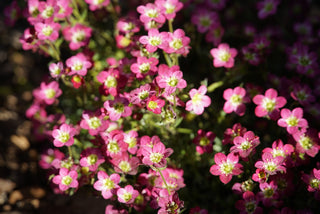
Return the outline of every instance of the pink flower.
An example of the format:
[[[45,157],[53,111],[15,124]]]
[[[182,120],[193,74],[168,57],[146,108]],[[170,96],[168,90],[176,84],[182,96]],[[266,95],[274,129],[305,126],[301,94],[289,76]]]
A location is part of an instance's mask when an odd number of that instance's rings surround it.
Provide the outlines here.
[[[195,12],[192,16],[191,18],[191,22],[197,26],[197,28],[198,32],[203,33],[204,33],[209,30],[214,23],[220,23],[219,17],[217,13],[207,9],[201,8]]]
[[[181,211],[184,206],[184,202],[180,200],[177,192],[175,192],[169,195],[168,191],[165,189],[161,189],[157,195],[154,196],[158,199],[158,206],[160,206],[160,209],[158,210],[158,214],[166,214],[170,213],[167,211],[169,211],[174,214],[182,213],[181,212]]]
[[[162,112],[162,108],[165,104],[165,101],[161,99],[160,99],[153,95],[154,96],[151,96],[148,100],[146,105],[148,110],[156,114],[160,114]]]
[[[144,57],[138,57],[137,60],[137,62],[132,64],[130,67],[131,71],[135,74],[137,78],[143,78],[147,76],[148,75],[154,75],[158,69],[156,65],[159,63],[158,59],[153,57],[148,58]]]
[[[154,96],[156,93],[156,91],[152,90],[150,84],[146,84],[141,86],[140,87],[135,89],[130,92],[130,101],[132,104],[139,105],[144,105],[146,103],[150,96]]]
[[[240,212],[240,214],[261,214],[263,213],[263,209],[257,205],[259,205],[259,199],[258,197],[254,195],[254,193],[250,191],[245,191],[247,192],[243,193],[243,200],[240,200],[236,202],[235,206]]]
[[[59,87],[59,86],[58,82],[54,81],[52,81],[47,85],[46,83],[42,82],[40,86],[40,90],[39,88],[34,90],[33,93],[33,94],[37,100],[45,102],[48,105],[52,105],[56,100],[62,93],[62,91]]]
[[[212,144],[216,136],[213,132],[209,131],[210,132],[205,132],[204,130],[200,129],[197,132],[197,136],[193,139],[193,143],[197,145],[196,147],[196,151],[200,154],[207,153],[211,153],[213,150],[213,146]]]
[[[130,158],[127,152],[122,152],[121,155],[116,156],[109,161],[114,165],[114,168],[115,172],[120,173],[122,173],[132,175],[136,175],[138,170],[138,167],[140,163],[140,160],[136,157],[132,157]]]
[[[266,170],[264,171],[270,175],[273,175],[277,173],[278,172],[285,172],[286,170],[287,169],[283,166],[284,158],[281,156],[280,156],[272,157],[274,156],[270,153],[263,153],[262,156],[262,161],[258,161],[255,163],[255,167],[261,169]]]
[[[232,128],[227,128],[224,133],[224,140],[223,138],[222,142],[224,145],[229,144],[233,144],[233,141],[235,137],[239,136],[243,136],[247,131],[248,130],[239,123],[235,123]]]
[[[204,108],[210,106],[211,102],[211,100],[209,96],[205,95],[206,91],[207,93],[207,88],[205,85],[201,85],[198,90],[196,89],[191,89],[189,93],[191,100],[187,101],[186,106],[186,110],[189,111],[193,111],[195,114],[200,115],[204,112]]]
[[[70,75],[70,76],[76,74],[83,76],[85,76],[86,75],[88,70],[92,65],[92,64],[82,52],[81,54],[81,52],[76,55],[71,57],[66,60],[66,65],[72,70],[67,74]]]
[[[56,13],[55,17],[58,18],[62,19],[68,17],[72,14],[73,9],[74,8],[70,7],[70,2],[71,4],[70,0],[57,0],[57,2],[56,2],[59,8],[57,13]]]
[[[131,115],[132,113],[131,107],[127,106],[129,105],[129,100],[122,96],[118,96],[113,100],[107,100],[104,104],[104,106],[108,113],[110,120],[115,121],[119,120],[122,117],[127,117]]]
[[[60,160],[64,159],[65,155],[65,154],[61,152],[57,149],[51,149],[51,148],[47,150],[46,149],[45,153],[42,153],[41,156],[39,163],[40,167],[44,169],[48,169],[52,167],[57,168],[59,167],[55,164],[57,162],[53,160],[59,159]]]
[[[301,178],[308,186],[307,188],[309,192],[319,191],[320,189],[320,170],[319,170],[315,168],[310,172],[312,173],[308,174],[303,173],[301,177]]]
[[[168,20],[176,18],[175,17],[177,12],[181,10],[183,6],[183,2],[182,4],[179,0],[156,0],[155,3],[155,4],[160,10]]]
[[[156,81],[159,87],[165,89],[165,93],[167,94],[171,94],[175,92],[177,88],[180,89],[182,89],[186,87],[187,85],[186,81],[183,78],[183,74],[180,70],[179,66],[175,66],[169,67],[165,64],[161,64],[160,66],[159,64],[158,74],[160,74],[156,77]]]
[[[261,117],[268,116],[272,119],[274,120],[278,118],[279,116],[279,108],[282,108],[286,103],[287,102],[285,98],[281,96],[278,97],[278,92],[274,89],[271,88],[266,91],[264,95],[259,94],[254,97],[253,98],[253,102],[257,105],[258,105],[255,109],[255,114],[257,117]]]
[[[180,54],[184,56],[185,56],[189,53],[190,45],[189,47],[190,39],[190,38],[186,36],[185,37],[185,32],[181,29],[177,29],[172,33],[170,32],[167,34],[168,38],[167,36],[168,47],[165,49],[163,50],[167,53],[173,53]]]
[[[148,36],[141,36],[139,40],[140,43],[146,45],[146,47],[147,51],[151,53],[155,52],[158,48],[162,49],[166,49],[168,45],[168,43],[166,40],[167,36],[167,32],[163,32],[159,33],[158,29],[150,29],[148,32]]]
[[[159,137],[155,135],[150,138],[149,136],[145,135],[146,136],[142,136],[140,140],[140,147],[137,153],[137,156],[142,156],[142,149],[145,147],[150,147],[152,148],[155,144],[160,143],[161,143],[161,141]]]
[[[42,40],[46,40],[55,41],[59,36],[59,30],[61,27],[59,23],[51,22],[47,23],[43,23],[39,22],[35,24],[35,29],[37,33],[39,39]]]
[[[219,175],[220,180],[225,184],[226,184],[231,181],[233,175],[238,175],[242,173],[242,165],[238,163],[239,159],[239,157],[233,153],[228,154],[228,156],[222,153],[216,153],[214,157],[215,165],[212,165],[210,169],[210,173],[214,175]]]
[[[106,132],[101,134],[102,138],[105,140],[105,144],[106,154],[108,157],[114,158],[121,155],[122,153],[127,151],[128,145],[123,141],[124,137],[121,131],[117,130],[113,130],[110,132],[106,133]]]
[[[142,161],[143,163],[144,164],[156,167],[156,168],[160,168],[165,167],[167,163],[166,158],[170,156],[173,152],[174,151],[170,148],[168,148],[166,149],[163,143],[159,142],[155,144],[154,143],[153,147],[148,147],[146,146],[142,147],[141,154],[143,157]]]
[[[120,19],[117,23],[117,29],[121,32],[125,34],[130,33],[135,33],[139,32],[139,25],[138,20],[134,19],[136,18],[129,15],[129,17],[121,18]]]
[[[291,144],[287,144],[283,145],[283,143],[280,139],[275,141],[274,141],[272,145],[272,148],[264,148],[262,152],[265,153],[271,153],[273,156],[274,157],[280,156],[284,158],[288,157],[289,156],[294,152],[294,148]]]
[[[216,23],[218,24],[213,24],[210,28],[205,37],[206,41],[209,42],[213,43],[214,46],[216,46],[221,43],[222,37],[223,36],[225,31],[223,27],[222,27],[220,23]]]
[[[78,174],[76,171],[72,170],[69,171],[67,168],[61,168],[59,171],[59,175],[54,176],[52,180],[55,184],[59,185],[59,189],[62,191],[65,191],[70,188],[77,188],[79,184],[77,180]]]
[[[131,186],[132,185],[128,185],[123,188],[118,189],[117,192],[118,200],[120,203],[131,204],[133,203],[135,199],[139,194],[140,193]]]
[[[104,199],[108,199],[112,197],[116,192],[119,187],[118,184],[120,181],[120,176],[117,174],[112,174],[109,176],[106,172],[102,171],[99,171],[98,174],[98,181],[95,182],[93,186],[95,190],[101,191],[101,193]]]
[[[254,151],[255,147],[256,147],[260,144],[259,137],[255,136],[255,134],[251,131],[249,131],[243,134],[245,135],[242,136],[236,136],[233,141],[234,144],[235,145],[230,148],[230,152],[238,153],[240,157],[245,158],[246,158]]]
[[[262,0],[257,3],[257,7],[259,11],[258,13],[258,17],[261,19],[264,19],[270,15],[272,15],[276,13],[277,8],[278,4],[279,6],[280,0]]]
[[[314,157],[318,154],[320,147],[319,143],[319,139],[316,132],[312,129],[308,129],[306,132],[302,132],[300,131],[293,134],[293,136],[296,142],[296,149],[299,153],[303,154],[305,153],[310,156],[313,157]]]
[[[49,65],[49,69],[51,77],[55,78],[59,78],[62,74],[62,73],[64,70],[63,64],[62,62],[58,62],[56,63],[52,63]]]
[[[123,134],[124,138],[124,142],[128,144],[128,152],[131,154],[136,154],[136,153],[138,149],[139,144],[138,139],[138,133],[136,131],[132,130],[127,133],[125,133]]]
[[[82,167],[88,167],[89,171],[95,172],[98,169],[99,165],[105,162],[105,160],[101,153],[100,149],[96,148],[87,148],[81,152],[81,157],[79,162]]]
[[[67,124],[62,124],[59,129],[54,129],[52,132],[52,136],[54,137],[54,141],[53,142],[55,147],[69,146],[73,145],[74,141],[74,139],[73,137],[76,133],[76,129],[71,126]]]
[[[137,7],[137,11],[141,14],[140,17],[141,22],[145,23],[144,24],[148,23],[152,21],[163,24],[166,20],[164,15],[161,13],[160,8],[156,5],[152,3],[147,3],[146,6],[141,5]]]
[[[85,2],[89,4],[89,7],[91,11],[94,11],[102,8],[107,6],[110,2],[110,0],[98,0],[100,1],[94,0],[85,0]]]
[[[210,50],[210,54],[212,55],[214,59],[213,63],[214,67],[219,67],[232,68],[234,65],[234,56],[235,58],[238,52],[235,48],[230,48],[228,44],[224,43],[222,43],[218,45],[218,48],[214,48]]]
[[[38,10],[40,13],[40,17],[45,20],[50,20],[52,21],[59,9],[58,5],[56,4],[56,0],[47,0],[46,2],[42,1],[39,1]]]
[[[259,193],[257,195],[260,200],[261,202],[262,200],[263,205],[267,207],[276,206],[276,205],[281,202],[277,200],[279,197],[278,188],[277,184],[273,181],[269,182],[271,183],[264,182],[259,184],[259,185],[261,192],[257,192]]]
[[[249,102],[250,100],[246,95],[246,91],[244,88],[240,87],[237,87],[233,89],[230,88],[225,90],[223,94],[223,97],[226,101],[224,105],[223,109],[226,113],[230,113],[234,111],[234,112],[240,116],[243,116],[245,112],[246,108],[244,104],[245,103]]]
[[[290,110],[285,108],[281,110],[281,118],[277,121],[278,125],[282,127],[286,127],[287,131],[289,134],[293,134],[299,131],[300,130],[305,130],[308,128],[308,124],[307,120],[303,118],[303,109],[299,107],[300,108],[296,108],[291,111]]]
[[[65,40],[70,42],[69,44],[69,48],[72,50],[76,50],[87,45],[92,34],[92,30],[91,28],[81,24],[78,23],[72,27],[68,26],[65,28],[64,28],[62,32],[64,37],[65,37]]]
[[[165,180],[166,180],[166,183],[165,185],[164,182],[159,173],[158,174],[157,172],[158,176],[155,181],[155,186],[158,188],[166,189],[166,184],[170,188],[170,191],[177,191],[182,188],[185,187],[183,176],[184,171],[181,169],[165,168],[167,169],[162,170],[161,172]]]
[[[108,126],[108,124],[106,120],[104,120],[104,115],[101,114],[101,112],[97,112],[95,113],[87,111],[84,111],[82,115],[82,119],[80,123],[80,127],[89,131],[89,134],[93,136],[99,134],[97,133],[102,132],[106,130]]]

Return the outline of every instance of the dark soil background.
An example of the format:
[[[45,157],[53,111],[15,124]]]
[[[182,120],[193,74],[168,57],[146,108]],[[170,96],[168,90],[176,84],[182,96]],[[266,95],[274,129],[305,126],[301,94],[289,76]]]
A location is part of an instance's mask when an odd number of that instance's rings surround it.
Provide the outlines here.
[[[47,67],[48,59],[32,53],[31,51],[23,51],[19,42],[19,38],[24,29],[24,23],[16,23],[15,28],[10,28],[4,24],[3,17],[0,16],[0,214],[19,214],[44,213],[48,214],[63,213],[67,214],[96,213],[103,213],[107,202],[100,197],[89,195],[85,189],[78,192],[72,197],[60,195],[55,195],[50,188],[46,179],[45,171],[38,167],[38,163],[42,148],[47,142],[40,142],[32,138],[31,122],[25,117],[25,111],[30,106],[32,99],[32,90],[38,86],[42,78],[48,71]],[[3,11],[4,5],[2,0],[0,6],[0,11]]]

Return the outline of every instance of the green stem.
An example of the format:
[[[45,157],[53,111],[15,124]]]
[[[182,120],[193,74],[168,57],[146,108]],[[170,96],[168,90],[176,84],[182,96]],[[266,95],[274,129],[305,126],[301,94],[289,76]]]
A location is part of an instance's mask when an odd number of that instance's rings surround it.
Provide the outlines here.
[[[60,61],[60,55],[59,51],[56,47],[52,42],[47,42],[52,50],[53,52],[53,57],[58,61]]]
[[[172,62],[170,58],[167,53],[163,51],[163,53],[167,64],[170,68],[172,66]]]
[[[72,151],[71,146],[68,146],[69,157],[72,161]]]
[[[72,4],[74,11],[73,9],[75,17],[79,20],[81,19],[80,11],[79,10],[76,0],[72,0],[72,2],[71,0]]]
[[[172,22],[173,24],[173,19],[169,19],[168,22],[169,31],[172,33],[173,33],[173,27]]]
[[[171,195],[170,189],[169,186],[168,186],[166,181],[160,169],[157,169],[157,170],[159,173],[165,185],[169,195]]]

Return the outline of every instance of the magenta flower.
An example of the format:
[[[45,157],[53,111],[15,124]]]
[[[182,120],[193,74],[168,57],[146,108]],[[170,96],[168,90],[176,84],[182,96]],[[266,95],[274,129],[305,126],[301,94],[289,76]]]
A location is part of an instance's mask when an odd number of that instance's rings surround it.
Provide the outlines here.
[[[258,197],[254,195],[254,193],[250,191],[247,191],[243,193],[243,200],[240,200],[236,202],[235,206],[240,212],[240,214],[261,214],[263,213],[263,209],[257,205],[259,205],[259,199]]]
[[[276,206],[276,205],[281,202],[277,200],[279,197],[278,188],[277,184],[273,181],[269,182],[271,183],[264,182],[259,184],[260,190],[261,190],[257,195],[260,200],[261,202],[262,200],[263,205],[267,207]]]
[[[216,23],[211,26],[205,37],[205,38],[207,42],[213,43],[214,46],[216,46],[221,43],[221,41],[225,31],[223,27],[222,27],[220,23]]]
[[[161,99],[160,99],[153,95],[154,96],[151,96],[148,100],[146,105],[148,110],[156,114],[160,114],[162,112],[162,108],[165,104],[165,101]]]
[[[132,113],[131,107],[127,106],[129,105],[129,103],[128,99],[122,96],[118,96],[113,100],[107,100],[104,104],[104,108],[107,110],[110,120],[115,121],[119,120],[122,117],[127,117],[131,115]]]
[[[35,24],[35,29],[37,33],[38,38],[41,40],[46,40],[55,41],[59,36],[59,30],[61,27],[59,23],[51,22],[47,23],[43,23],[39,22]]]
[[[88,167],[89,171],[95,172],[98,169],[99,165],[105,162],[105,158],[103,157],[101,152],[100,149],[96,148],[87,148],[81,152],[81,157],[79,162],[82,167]]]
[[[161,13],[160,8],[156,5],[152,3],[147,3],[146,6],[142,5],[138,6],[137,8],[137,12],[141,14],[140,17],[141,22],[142,22],[145,24],[149,23],[152,21],[162,24],[166,21],[165,16]]]
[[[275,157],[279,156],[285,158],[289,156],[294,152],[294,148],[291,144],[287,144],[283,145],[283,143],[280,139],[275,141],[274,141],[272,145],[272,148],[267,148],[263,149],[262,153],[271,153],[273,157]]]
[[[233,89],[230,88],[225,90],[223,94],[223,97],[226,101],[224,105],[223,109],[226,113],[230,113],[234,111],[234,112],[240,116],[243,116],[245,112],[246,108],[244,104],[245,103],[249,102],[250,100],[246,95],[246,91],[244,88],[240,87],[237,87]]]
[[[242,136],[236,136],[233,141],[234,144],[235,145],[230,148],[230,152],[236,153],[240,155],[239,156],[243,158],[247,158],[254,150],[260,143],[259,137],[255,135],[252,131],[249,131],[243,134],[245,135]]]
[[[224,140],[223,138],[222,142],[224,145],[229,144],[233,144],[233,141],[235,137],[239,136],[243,136],[247,131],[248,130],[239,123],[235,123],[232,128],[227,128],[224,133]]]
[[[256,169],[255,173],[252,176],[252,180],[258,182],[258,183],[262,183],[266,181],[267,179],[267,174],[264,169]]]
[[[279,6],[280,0],[262,0],[257,3],[257,9],[259,10],[258,15],[259,18],[261,19],[265,19],[267,17],[276,13],[277,8],[278,4]]]
[[[156,167],[156,168],[160,168],[165,167],[167,163],[166,158],[170,156],[173,152],[174,151],[170,148],[168,148],[166,149],[163,143],[159,142],[155,144],[154,143],[153,147],[148,147],[146,146],[142,147],[141,154],[143,157],[142,161],[143,163],[144,164]]]
[[[131,154],[136,154],[138,149],[139,144],[138,137],[138,133],[136,131],[132,130],[127,133],[125,133],[123,134],[124,138],[123,141],[128,144],[128,152]]]
[[[60,167],[56,164],[54,163],[58,162],[54,160],[61,160],[65,158],[65,154],[60,151],[57,149],[53,149],[49,148],[49,149],[44,152],[46,153],[42,153],[39,162],[40,167],[44,169],[48,169],[52,167],[57,168],[59,168]]]
[[[85,76],[86,75],[88,70],[92,65],[92,64],[82,52],[81,54],[81,52],[76,55],[71,57],[66,60],[66,65],[72,70],[67,74],[70,75],[70,76],[76,74],[83,76]]]
[[[52,63],[49,65],[49,69],[51,77],[55,78],[59,78],[62,74],[62,73],[64,70],[63,64],[62,62],[58,62],[56,63]]]
[[[93,136],[99,134],[97,133],[102,132],[106,130],[108,126],[108,124],[101,112],[97,112],[95,113],[87,111],[84,111],[82,115],[82,119],[80,123],[80,127],[89,131],[89,134]]]
[[[38,11],[41,18],[45,20],[50,20],[51,22],[57,13],[59,9],[58,5],[56,4],[56,0],[47,0],[46,2],[42,1],[39,1],[38,6]]]
[[[74,141],[74,139],[73,137],[76,133],[76,129],[71,126],[67,124],[62,124],[59,129],[54,129],[52,132],[52,136],[54,137],[54,141],[53,142],[55,147],[69,146],[73,145]]]
[[[213,25],[215,23],[220,23],[219,16],[216,12],[207,9],[201,8],[195,12],[192,16],[191,18],[191,22],[197,26],[197,28],[198,32],[203,33],[204,33],[210,29]]]
[[[57,13],[56,13],[55,17],[58,18],[62,19],[67,17],[71,15],[73,10],[72,6],[71,8],[70,5],[70,1],[72,0],[57,0],[57,2],[56,3],[59,8]]]
[[[264,95],[259,94],[253,97],[253,102],[257,105],[258,105],[255,109],[255,114],[257,117],[261,117],[268,116],[272,119],[274,120],[278,118],[279,116],[279,108],[282,108],[286,103],[287,102],[285,98],[281,96],[278,97],[278,92],[274,89],[271,88],[266,91]]]
[[[161,208],[158,210],[158,214],[168,214],[168,210],[169,211],[174,214],[176,214],[180,213],[184,206],[184,202],[180,200],[177,192],[176,192],[169,194],[167,190],[165,189],[161,189],[156,197],[158,200],[158,206]]]
[[[169,67],[165,64],[161,64],[160,66],[159,64],[158,74],[160,74],[156,77],[156,81],[159,87],[165,89],[165,94],[171,94],[175,92],[177,88],[180,89],[182,89],[186,87],[187,85],[186,81],[183,78],[183,74],[180,70],[179,66],[175,66]]]
[[[158,29],[150,29],[148,32],[148,36],[141,36],[139,40],[140,43],[145,45],[146,48],[148,52],[152,53],[156,51],[158,48],[162,49],[166,49],[168,45],[168,43],[166,39],[167,37],[167,32],[163,32],[159,33]]]
[[[310,129],[312,130],[307,130],[306,132],[302,132],[300,131],[293,134],[293,136],[296,142],[296,149],[299,153],[303,154],[307,153],[306,154],[312,157],[314,157],[318,154],[320,147],[319,143],[319,139],[317,135],[314,130]]]
[[[205,85],[201,85],[198,90],[196,89],[191,89],[189,93],[191,100],[187,101],[186,106],[186,110],[189,111],[193,111],[195,114],[200,115],[204,112],[204,108],[210,106],[211,102],[211,100],[209,96],[205,95],[207,91],[207,87]]]
[[[197,136],[193,139],[193,143],[196,144],[196,151],[200,154],[207,153],[211,153],[213,150],[213,146],[212,144],[216,136],[213,132],[209,131],[210,132],[205,132],[204,130],[200,129],[197,132]]]
[[[140,105],[145,105],[150,96],[154,96],[156,93],[156,91],[152,89],[150,84],[146,84],[141,86],[140,87],[135,89],[130,92],[130,101],[131,103],[139,106]]]
[[[85,0],[85,2],[89,4],[89,9],[92,11],[94,11],[102,8],[108,6],[108,5],[110,2],[110,0]]]
[[[120,177],[119,175],[115,173],[110,175],[110,177],[106,172],[102,171],[99,171],[97,176],[98,178],[98,180],[94,183],[93,187],[97,190],[102,192],[101,193],[104,199],[108,199],[112,197],[116,192],[116,191],[119,187],[118,184],[120,181]]]
[[[308,186],[307,188],[309,192],[319,191],[320,189],[320,170],[319,170],[315,168],[310,172],[312,173],[308,174],[303,173],[301,178]]]
[[[78,23],[72,27],[68,26],[65,28],[64,28],[62,32],[64,37],[65,37],[65,40],[70,42],[69,44],[69,48],[72,50],[76,50],[87,45],[89,42],[90,38],[92,34],[92,30],[91,28],[81,24]]]
[[[242,173],[242,165],[238,163],[239,159],[239,156],[238,156],[233,153],[228,154],[228,156],[222,153],[216,153],[214,157],[215,165],[212,165],[210,169],[210,173],[213,175],[219,176],[220,179],[222,183],[226,184],[231,181],[233,175],[238,175]]]
[[[138,167],[140,163],[140,160],[136,157],[132,157],[130,158],[127,152],[122,152],[121,155],[116,156],[109,161],[114,165],[114,168],[115,172],[120,173],[122,173],[132,175],[136,175],[138,170]]]
[[[277,121],[278,125],[282,127],[286,127],[287,131],[289,134],[293,134],[299,131],[300,130],[302,131],[307,129],[308,128],[308,124],[307,120],[303,118],[303,109],[299,107],[300,108],[296,108],[291,111],[290,110],[285,108],[281,110],[281,118]]]
[[[40,90],[39,88],[34,90],[33,93],[34,97],[40,101],[42,101],[48,105],[52,105],[56,100],[62,93],[62,91],[59,87],[59,86],[58,82],[54,81],[52,81],[47,85],[46,83],[42,82],[40,86]]]
[[[175,17],[177,12],[181,10],[183,6],[183,3],[178,0],[156,0],[155,3],[155,4],[160,10],[168,20],[176,18]]]
[[[264,171],[270,175],[273,175],[277,173],[278,172],[285,172],[286,170],[286,169],[283,165],[284,161],[284,157],[280,156],[272,157],[274,156],[270,153],[263,153],[262,156],[262,161],[258,161],[254,164],[256,168],[266,170]]]
[[[222,43],[218,45],[218,48],[214,48],[210,50],[210,54],[212,55],[214,59],[213,63],[214,67],[219,67],[232,68],[234,65],[234,56],[235,58],[238,52],[235,48],[230,48],[228,44],[224,43]]]
[[[128,185],[123,188],[118,189],[117,192],[118,200],[120,203],[131,204],[132,204],[139,194],[140,193],[131,186],[132,185]]]
[[[106,95],[106,96],[110,94],[115,97],[116,96],[118,95],[118,90],[123,87],[126,83],[127,82],[123,81],[123,78],[118,69],[114,69],[112,68],[107,71],[101,71],[96,77],[99,82],[103,84],[103,85],[100,86],[99,90],[101,94]]]
[[[114,158],[122,154],[122,153],[127,151],[128,145],[123,141],[124,137],[121,131],[117,130],[113,130],[110,132],[101,134],[103,139],[105,140],[106,150],[106,155],[109,157]]]
[[[77,180],[78,174],[76,171],[72,170],[69,171],[67,168],[61,168],[59,171],[59,175],[54,176],[52,180],[55,184],[59,185],[59,189],[62,191],[65,191],[70,188],[77,188],[79,184]]]
[[[145,57],[138,57],[137,60],[137,62],[132,64],[130,67],[131,71],[135,74],[137,78],[143,78],[147,76],[148,75],[154,75],[158,69],[156,65],[159,63],[158,59],[154,57],[147,58]]]
[[[290,95],[294,100],[298,101],[301,105],[306,106],[310,105],[311,103],[315,101],[315,97],[312,93],[312,91],[309,86],[305,84],[306,85],[298,84],[294,84],[293,87],[293,89]]]
[[[167,53],[173,53],[180,54],[184,56],[185,56],[189,53],[190,45],[189,47],[190,39],[190,38],[186,36],[185,37],[185,32],[181,29],[177,29],[172,33],[170,32],[166,35],[168,36],[166,40],[167,40],[168,44],[167,48],[163,50]]]

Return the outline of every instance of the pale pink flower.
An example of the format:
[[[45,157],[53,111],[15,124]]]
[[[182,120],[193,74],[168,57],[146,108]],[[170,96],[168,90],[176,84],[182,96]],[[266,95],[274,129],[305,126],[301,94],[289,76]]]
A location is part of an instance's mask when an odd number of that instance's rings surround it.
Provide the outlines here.
[[[59,31],[61,27],[59,23],[52,22],[44,23],[39,22],[35,24],[35,29],[37,33],[38,38],[41,40],[45,40],[56,41],[59,36]]]
[[[255,109],[255,113],[257,117],[261,117],[268,116],[272,119],[274,120],[278,118],[279,116],[279,112],[280,112],[279,108],[282,108],[287,102],[285,98],[281,96],[278,96],[278,92],[274,89],[271,88],[266,91],[264,95],[259,94],[253,97],[253,102],[257,105],[258,105]]]
[[[129,105],[129,103],[128,99],[122,96],[118,96],[113,100],[107,100],[104,104],[104,108],[107,110],[110,120],[115,121],[119,120],[122,117],[127,117],[131,115],[132,113],[131,107],[127,106]]]
[[[124,138],[123,141],[128,144],[128,152],[131,154],[136,154],[138,149],[139,144],[138,137],[138,133],[136,131],[132,130],[127,133],[125,133],[123,134]]]
[[[81,52],[76,55],[71,57],[66,60],[66,65],[72,70],[67,74],[70,75],[70,76],[76,74],[83,76],[85,76],[86,75],[88,70],[92,65],[92,64],[82,52],[81,54]]]
[[[132,185],[128,185],[123,188],[118,189],[117,191],[118,201],[122,203],[128,204],[132,204],[136,198],[139,194],[140,193],[131,186]]]
[[[105,162],[105,159],[102,154],[99,148],[87,148],[81,152],[81,157],[79,162],[82,167],[88,167],[89,171],[95,172],[101,164]]]
[[[76,129],[71,126],[67,124],[62,124],[59,129],[54,129],[52,132],[52,136],[54,137],[54,141],[53,142],[54,146],[59,147],[65,146],[69,146],[73,145],[74,141],[74,139],[73,137],[76,133]]]
[[[85,2],[89,4],[89,8],[92,12],[93,11],[100,9],[109,5],[110,1],[111,0],[85,0]]]
[[[59,8],[58,12],[56,13],[55,17],[58,18],[62,19],[68,17],[72,14],[73,10],[73,9],[74,8],[70,7],[71,3],[71,0],[57,0],[57,2],[56,2]]]
[[[59,185],[59,189],[62,191],[65,191],[70,188],[77,188],[79,184],[77,180],[78,176],[78,174],[76,171],[72,170],[69,171],[67,168],[61,168],[59,171],[59,175],[54,176],[52,180],[55,184]]]
[[[160,168],[165,167],[167,163],[166,158],[170,156],[173,152],[174,151],[170,148],[168,148],[166,149],[163,143],[160,142],[155,144],[154,143],[153,147],[149,147],[145,146],[141,148],[141,154],[143,157],[142,161],[143,163],[144,164],[156,167],[156,168]]]
[[[181,10],[183,6],[183,3],[178,0],[156,0],[155,3],[155,4],[160,10],[168,20],[176,18],[175,17],[177,12]]]
[[[249,131],[243,134],[245,135],[242,136],[236,136],[233,141],[234,144],[235,145],[230,148],[230,152],[233,152],[239,154],[239,156],[243,158],[247,158],[255,149],[260,143],[259,137],[255,135],[252,131]]]
[[[116,192],[119,187],[120,177],[119,175],[115,173],[110,175],[110,177],[106,172],[102,171],[99,171],[97,177],[98,177],[98,181],[95,182],[93,186],[95,190],[101,191],[101,193],[104,199],[108,199],[112,197]]]
[[[120,173],[122,173],[132,175],[136,175],[138,170],[138,167],[140,163],[140,160],[136,157],[132,157],[130,158],[127,152],[122,152],[121,155],[116,156],[109,161],[114,165],[114,168],[115,172]]]
[[[262,156],[262,161],[258,161],[254,164],[256,168],[266,170],[264,171],[270,175],[273,175],[277,173],[278,172],[286,172],[286,168],[283,165],[284,161],[284,157],[280,156],[278,156],[274,157],[271,153],[263,153]]]
[[[232,68],[234,65],[234,59],[237,55],[238,51],[234,48],[230,48],[228,44],[224,43],[220,43],[217,48],[214,48],[210,50],[210,54],[212,55],[214,59],[213,63],[214,67],[219,67]]]
[[[59,78],[62,74],[62,73],[64,70],[63,64],[62,62],[58,62],[56,63],[52,63],[49,65],[49,69],[51,77],[55,78]]]
[[[142,5],[138,6],[137,9],[138,13],[140,13],[140,19],[144,24],[154,21],[158,23],[162,23],[162,24],[166,21],[165,17],[161,12],[159,7],[152,3],[147,3],[146,6]]]
[[[238,175],[242,173],[242,165],[238,163],[239,159],[239,156],[235,155],[234,153],[230,153],[226,156],[225,154],[221,153],[217,153],[214,157],[215,165],[212,165],[210,169],[210,173],[217,176],[219,175],[220,180],[225,184],[226,184],[231,181],[233,175]]]
[[[86,111],[84,111],[82,115],[82,119],[80,122],[80,127],[84,129],[88,130],[90,135],[94,136],[101,132],[105,131],[108,127],[108,122],[104,119],[104,115],[101,114],[101,112],[95,112],[97,113]]]
[[[299,131],[293,134],[293,136],[296,142],[296,149],[299,153],[304,154],[306,154],[305,153],[311,157],[315,157],[318,153],[320,148],[319,141],[319,139],[316,132],[312,129],[309,129],[305,132],[303,132]]]
[[[92,29],[82,24],[77,23],[77,24],[71,27],[72,26],[68,26],[64,28],[62,32],[64,37],[65,37],[66,41],[69,41],[69,47],[71,50],[75,50],[79,49],[79,48],[87,45],[92,34]]]
[[[200,115],[204,112],[204,108],[210,106],[211,102],[211,100],[209,96],[205,95],[207,91],[207,87],[205,85],[201,85],[198,90],[196,89],[191,89],[189,93],[191,100],[187,101],[186,106],[186,110],[189,111],[193,111],[195,114]]]
[[[303,118],[303,109],[299,107],[297,108],[296,108],[291,111],[290,110],[285,108],[281,110],[281,118],[277,121],[278,125],[282,127],[286,127],[287,131],[289,134],[293,134],[299,131],[300,130],[305,130],[308,128],[308,124],[307,120]]]
[[[161,64],[160,66],[159,64],[158,73],[159,74],[156,78],[156,81],[159,87],[165,89],[165,93],[167,94],[171,94],[175,92],[177,88],[180,89],[182,89],[186,87],[187,85],[186,81],[183,78],[183,74],[180,70],[180,67],[178,66],[174,66],[170,67],[165,64]]]
[[[162,49],[166,49],[168,45],[168,43],[166,40],[167,36],[167,32],[163,32],[159,33],[158,29],[150,29],[148,32],[148,36],[141,36],[139,40],[140,43],[145,45],[148,52],[152,53],[156,51],[158,48]]]
[[[168,44],[167,48],[163,50],[167,53],[173,53],[180,54],[184,56],[185,56],[189,53],[190,45],[189,47],[190,39],[190,38],[186,36],[185,37],[185,32],[181,29],[176,29],[173,33],[169,32],[168,32],[167,36],[168,36],[166,40],[167,40]]]
[[[294,148],[291,144],[287,144],[283,145],[283,143],[280,139],[275,141],[274,141],[272,145],[272,148],[264,148],[262,152],[265,153],[271,153],[273,156],[274,157],[280,156],[284,158],[288,157],[289,156],[294,152]]]
[[[137,60],[137,62],[132,64],[130,67],[131,71],[135,74],[137,78],[143,78],[148,75],[154,75],[156,72],[158,68],[157,67],[158,62],[159,62],[157,58],[153,57],[148,58],[144,57],[138,57]]]
[[[42,82],[40,86],[40,90],[39,88],[34,90],[33,93],[33,94],[37,100],[45,102],[48,105],[52,105],[56,100],[62,93],[62,91],[59,87],[59,86],[58,82],[54,81],[52,81],[47,85],[46,83]]]
[[[223,97],[226,101],[224,105],[223,109],[226,113],[230,113],[234,111],[234,112],[240,116],[243,116],[245,112],[246,108],[245,103],[249,102],[250,100],[246,95],[246,91],[244,88],[240,87],[237,87],[233,89],[229,88],[224,91],[223,96]]]

